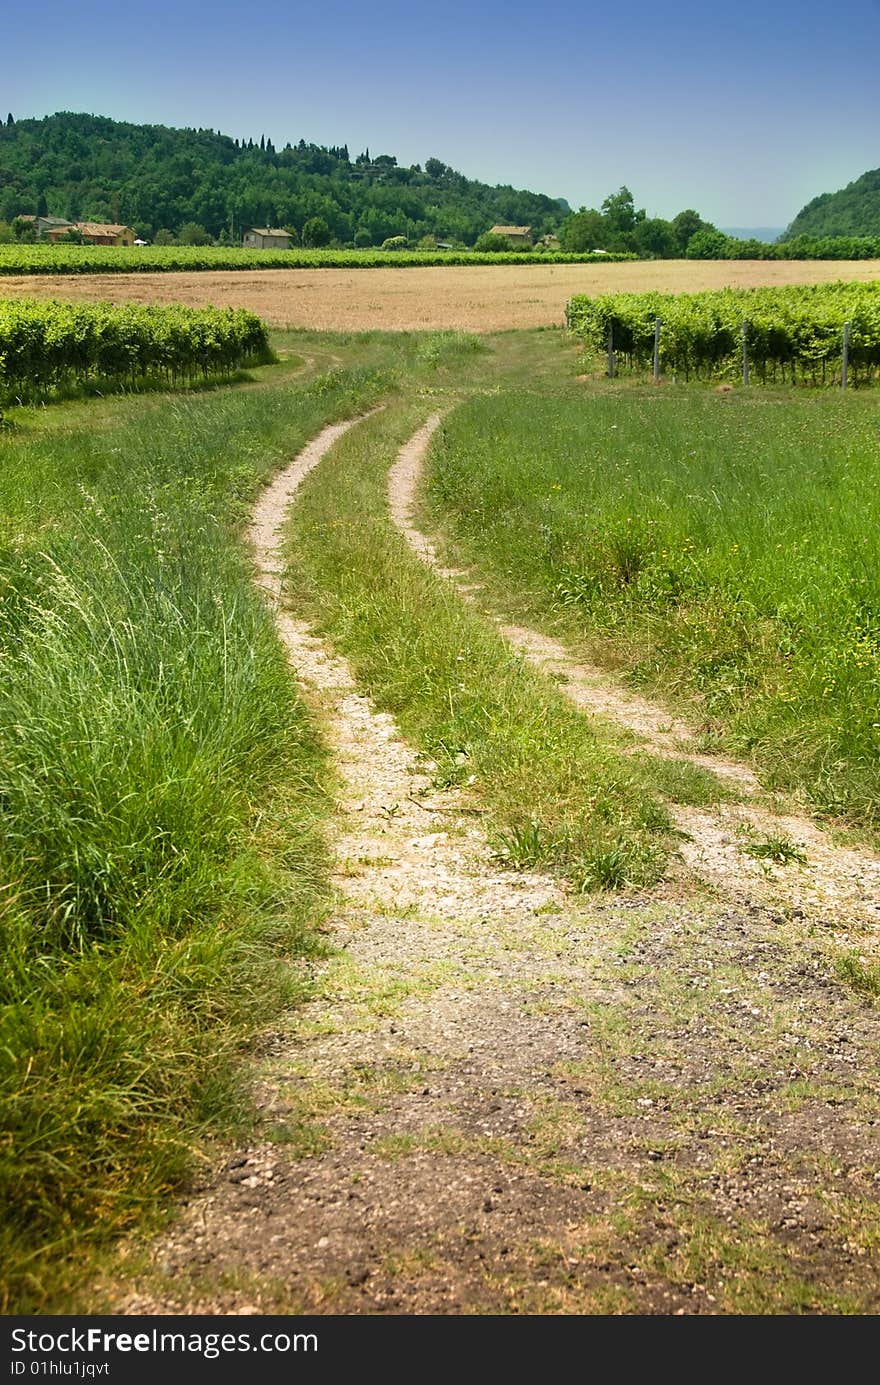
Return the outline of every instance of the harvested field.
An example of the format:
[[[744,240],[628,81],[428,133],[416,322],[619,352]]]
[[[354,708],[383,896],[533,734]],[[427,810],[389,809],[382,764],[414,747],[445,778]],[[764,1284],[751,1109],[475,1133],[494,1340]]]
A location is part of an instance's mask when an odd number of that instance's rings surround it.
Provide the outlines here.
[[[4,279],[0,293],[6,297],[29,296],[98,301],[245,307],[257,313],[272,326],[324,330],[424,330],[447,328],[484,332],[562,324],[566,301],[574,294],[654,290],[677,292],[733,287],[880,279],[880,261],[650,261],[594,265],[505,265],[399,269],[255,271],[69,276],[26,276]]]

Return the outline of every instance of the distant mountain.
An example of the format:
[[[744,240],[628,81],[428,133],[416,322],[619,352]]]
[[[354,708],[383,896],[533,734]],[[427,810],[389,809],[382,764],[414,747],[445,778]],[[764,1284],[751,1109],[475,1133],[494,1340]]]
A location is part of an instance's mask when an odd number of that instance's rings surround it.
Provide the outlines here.
[[[300,234],[307,220],[325,222],[327,237],[343,244],[375,245],[392,236],[405,235],[413,242],[428,234],[469,244],[494,224],[531,225],[536,236],[556,231],[570,209],[563,199],[470,180],[435,157],[422,166],[400,167],[394,155],[362,153],[351,159],[347,147],[326,147],[300,141],[278,149],[264,136],[237,139],[208,129],[182,129],[126,123],[95,115],[62,112],[42,119],[0,120],[0,221],[10,222],[19,213],[128,224],[151,241],[160,230],[176,234],[189,222],[211,235],[238,242],[243,225],[288,227]]]
[[[755,240],[770,243],[775,242],[783,233],[785,228],[779,227],[726,227],[721,229],[726,235],[739,240]]]
[[[859,236],[880,236],[880,168],[866,173],[837,192],[821,194],[808,203],[797,215],[785,233],[785,240],[800,235],[820,237]]]

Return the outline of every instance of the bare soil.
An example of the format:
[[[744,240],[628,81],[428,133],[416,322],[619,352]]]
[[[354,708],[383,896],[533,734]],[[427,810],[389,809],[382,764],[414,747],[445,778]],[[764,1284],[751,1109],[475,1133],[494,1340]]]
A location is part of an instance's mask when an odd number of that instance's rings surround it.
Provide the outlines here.
[[[357,692],[349,670],[309,629],[279,609],[279,627],[298,676],[323,723],[341,775],[332,938],[338,950],[312,970],[316,997],[267,1040],[253,1073],[262,1116],[256,1139],[218,1152],[167,1232],[147,1248],[131,1245],[116,1280],[103,1286],[101,1305],[116,1313],[583,1313],[876,1312],[880,1307],[880,1179],[876,1163],[880,1075],[880,1013],[837,983],[830,960],[837,919],[816,909],[772,907],[747,872],[735,899],[681,880],[654,897],[574,898],[549,877],[499,870],[476,818],[464,814],[456,794],[432,789],[431,766],[402,741],[393,722]],[[347,425],[323,432],[264,495],[251,532],[261,583],[276,606],[282,596],[277,555],[285,504],[299,481]]]
[[[563,324],[565,304],[572,294],[654,290],[678,292],[719,288],[838,281],[871,281],[880,278],[880,261],[839,262],[685,261],[656,261],[595,265],[516,265],[346,270],[335,269],[4,277],[0,283],[0,297],[36,296],[72,300],[245,307],[257,313],[273,327],[327,330],[397,330],[460,329],[480,333]]]

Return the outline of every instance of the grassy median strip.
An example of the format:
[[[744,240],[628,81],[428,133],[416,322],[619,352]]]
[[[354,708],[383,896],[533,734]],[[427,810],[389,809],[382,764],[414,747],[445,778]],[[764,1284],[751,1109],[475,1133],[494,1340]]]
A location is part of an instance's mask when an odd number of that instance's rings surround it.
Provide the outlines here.
[[[268,611],[255,590],[237,532],[261,480],[329,420],[354,414],[373,401],[384,384],[376,375],[337,372],[330,381],[284,382],[255,390],[59,406],[41,413],[17,410],[2,434],[0,553],[0,950],[0,1082],[4,1128],[0,1148],[0,1251],[3,1311],[60,1311],[74,1300],[90,1251],[156,1206],[184,1176],[204,1131],[248,1117],[239,1082],[242,1047],[299,984],[279,960],[315,946],[310,916],[323,887],[324,853],[319,825],[327,807],[325,756],[295,689]]]
[[[669,787],[669,771],[646,756],[632,757],[622,751],[623,735],[575,712],[550,680],[531,669],[499,636],[492,624],[414,557],[388,518],[385,496],[386,472],[398,449],[424,419],[428,404],[398,403],[347,436],[308,479],[294,510],[288,555],[292,603],[309,611],[353,664],[359,679],[380,706],[394,714],[402,730],[433,763],[436,786],[467,785],[472,801],[483,806],[500,859],[520,868],[539,867],[559,871],[581,889],[651,883],[662,876],[672,841],[669,814],[657,786]],[[688,766],[673,776],[679,797],[703,799],[712,778]]]

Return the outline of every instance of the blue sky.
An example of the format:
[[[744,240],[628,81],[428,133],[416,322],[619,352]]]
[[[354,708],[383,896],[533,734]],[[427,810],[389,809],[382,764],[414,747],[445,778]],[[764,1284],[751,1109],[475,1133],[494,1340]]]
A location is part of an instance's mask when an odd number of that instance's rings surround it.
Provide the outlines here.
[[[624,183],[650,214],[669,216],[691,206],[719,225],[785,225],[814,194],[837,189],[880,162],[880,0],[850,0],[845,8],[809,0],[738,0],[713,13],[705,0],[633,0],[620,8],[559,0],[432,0],[431,4],[284,0],[149,1],[109,6],[105,0],[40,0],[40,4],[5,13],[0,34],[4,58],[0,105],[20,118],[69,108],[141,122],[212,127],[233,135],[333,144],[394,154],[405,164],[437,156],[472,177],[529,188],[590,206]]]

